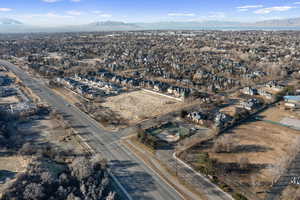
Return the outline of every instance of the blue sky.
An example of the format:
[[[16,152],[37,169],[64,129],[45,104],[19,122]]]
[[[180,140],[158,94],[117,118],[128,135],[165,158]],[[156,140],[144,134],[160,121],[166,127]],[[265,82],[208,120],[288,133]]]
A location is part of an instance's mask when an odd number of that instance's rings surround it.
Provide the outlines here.
[[[170,21],[192,21],[215,20],[238,21],[254,21],[272,19],[296,17],[300,17],[300,0],[236,0],[150,0],[146,1],[138,0],[0,0],[0,18],[5,17],[17,19],[27,24],[40,25],[47,25],[51,26],[62,25],[83,24],[98,21],[115,20],[129,22],[147,22]]]

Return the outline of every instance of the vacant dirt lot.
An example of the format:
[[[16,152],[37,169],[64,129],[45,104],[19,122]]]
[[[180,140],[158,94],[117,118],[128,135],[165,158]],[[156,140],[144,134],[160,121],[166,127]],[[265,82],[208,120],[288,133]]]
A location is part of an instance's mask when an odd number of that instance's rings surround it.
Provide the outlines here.
[[[300,198],[300,190],[299,186],[297,186],[289,185],[283,192],[281,196],[280,195],[280,200],[296,200]]]
[[[180,109],[185,104],[181,102],[165,97],[159,95],[151,94],[147,92],[143,91],[133,91],[135,92],[126,93],[116,96],[107,98],[105,103],[102,104],[103,107],[107,107],[113,111],[117,113],[125,119],[129,121],[130,124],[149,118],[163,114]]]
[[[284,157],[288,157],[290,152],[293,150],[293,144],[298,137],[299,140],[300,133],[294,130],[287,128],[282,127],[264,122],[252,122],[241,126],[237,128],[230,133],[226,134],[225,137],[231,137],[235,141],[236,149],[235,153],[214,153],[208,150],[213,158],[215,158],[222,162],[236,162],[242,157],[246,157],[249,159],[250,163],[262,166],[271,165],[269,166],[277,165],[280,159]],[[263,169],[258,173],[261,177],[265,177],[266,181],[274,179],[270,173],[270,169],[268,167]]]
[[[61,149],[68,150],[72,149],[75,153],[79,153],[83,152],[83,150],[74,136],[70,136],[69,134],[69,130],[65,130],[62,126],[63,126],[62,122],[55,119],[50,119],[50,117],[46,117],[45,119],[42,119],[31,122],[26,122],[18,125],[18,130],[19,132],[23,132],[24,137],[24,141],[29,142],[33,142],[41,144],[45,143],[49,143],[61,148]]]
[[[1,194],[6,185],[6,183],[13,181],[18,173],[23,172],[24,172],[27,166],[30,161],[30,159],[22,157],[23,156],[13,155],[4,155],[7,154],[5,151],[1,151],[0,154],[1,155],[0,162],[0,196],[1,198]]]
[[[292,158],[299,149],[300,132],[295,130],[266,122],[260,121],[250,121],[222,135],[217,138],[198,145],[189,150],[188,157],[186,160],[196,167],[197,167],[197,159],[200,152],[208,152],[210,157],[217,160],[218,164],[218,167],[229,166],[230,171],[227,178],[229,180],[228,185],[232,184],[234,179],[234,184],[242,185],[243,188],[260,197],[264,197],[265,193],[260,193],[270,188],[272,181],[276,181],[283,169],[287,167],[290,161],[289,158]],[[223,141],[232,141],[231,151],[218,153],[214,151],[214,146],[217,140],[221,138],[228,138]],[[274,120],[279,119],[285,114],[272,109],[271,109],[263,113],[266,118]],[[240,162],[241,158],[247,158],[249,162],[249,170],[239,170]]]
[[[27,166],[28,160],[23,158],[22,156],[8,156],[6,157],[1,157],[0,164],[0,170],[10,170],[16,172],[20,172],[24,171],[26,166]]]
[[[291,118],[300,119],[300,117],[296,114],[298,113],[288,110],[281,109],[277,107],[273,107],[271,108],[270,108],[260,114],[264,119],[273,121],[278,122],[279,122],[284,118]]]

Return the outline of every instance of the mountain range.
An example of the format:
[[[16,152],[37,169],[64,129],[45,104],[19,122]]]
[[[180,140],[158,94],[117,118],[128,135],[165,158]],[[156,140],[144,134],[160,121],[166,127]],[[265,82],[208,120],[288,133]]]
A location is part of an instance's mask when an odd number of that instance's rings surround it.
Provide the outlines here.
[[[289,19],[272,20],[270,20],[260,21],[255,23],[254,22],[255,26],[265,26],[282,27],[300,27],[300,18],[291,18]]]
[[[13,19],[7,18],[4,18],[0,19],[0,25],[20,25],[23,23],[21,22]]]
[[[95,22],[88,24],[80,25],[76,25],[53,27],[47,27],[28,25],[21,22],[17,20],[6,18],[0,19],[0,33],[23,32],[67,32],[90,31],[111,31],[138,30],[204,30],[202,29],[211,30],[257,30],[264,29],[271,30],[275,29],[288,30],[300,30],[300,16],[299,18],[281,19],[260,21],[252,23],[247,23],[228,21],[202,21],[200,22],[196,21],[182,22],[172,21],[166,22],[144,23],[127,23],[119,21],[107,21]]]

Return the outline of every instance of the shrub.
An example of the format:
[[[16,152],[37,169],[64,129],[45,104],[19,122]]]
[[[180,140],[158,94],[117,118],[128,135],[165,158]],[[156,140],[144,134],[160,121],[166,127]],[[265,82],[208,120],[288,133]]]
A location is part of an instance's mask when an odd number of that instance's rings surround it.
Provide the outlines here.
[[[235,193],[232,195],[235,200],[248,200],[246,197],[239,193]]]

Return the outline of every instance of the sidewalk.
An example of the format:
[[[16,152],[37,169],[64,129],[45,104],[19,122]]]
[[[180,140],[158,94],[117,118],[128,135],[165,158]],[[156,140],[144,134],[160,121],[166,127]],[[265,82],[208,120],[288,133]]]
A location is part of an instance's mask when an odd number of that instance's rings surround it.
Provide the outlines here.
[[[214,200],[232,200],[233,198],[228,194],[224,192],[217,186],[213,184],[206,178],[200,174],[196,172],[191,168],[185,164],[174,158],[174,150],[170,145],[170,148],[161,150],[156,150],[156,154],[155,156],[152,154],[134,144],[129,140],[125,140],[129,145],[139,151],[140,157],[142,156],[148,160],[148,165],[153,165],[150,167],[157,171],[160,171],[160,174],[163,174],[164,178],[171,182],[174,187],[181,192],[184,191],[185,195],[183,196],[188,196],[188,199],[193,199]],[[189,185],[193,191],[188,190]],[[184,184],[180,182],[186,182]]]

